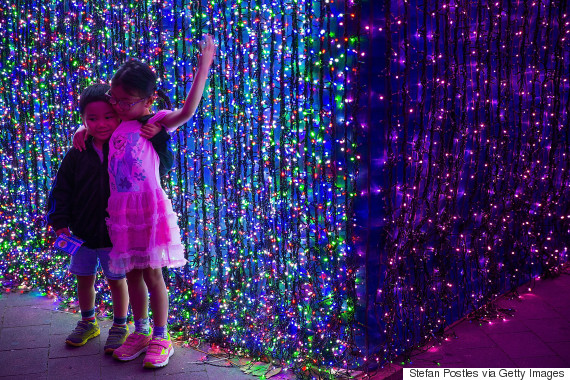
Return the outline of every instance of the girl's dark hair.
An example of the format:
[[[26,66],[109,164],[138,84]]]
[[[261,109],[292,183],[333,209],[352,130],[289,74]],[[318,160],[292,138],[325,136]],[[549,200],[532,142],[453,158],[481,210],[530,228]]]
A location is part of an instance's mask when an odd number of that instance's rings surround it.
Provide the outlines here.
[[[165,107],[161,109],[172,109],[172,105],[170,99],[162,89],[157,89],[157,94],[161,99],[163,102],[165,106]]]
[[[142,98],[145,98],[151,96],[156,92],[159,97],[164,101],[166,108],[171,109],[171,102],[167,95],[161,90],[157,90],[157,77],[155,73],[148,64],[133,58],[122,64],[112,78],[111,83],[112,86],[120,86],[126,91]]]
[[[94,84],[85,88],[82,92],[80,96],[79,105],[79,110],[81,115],[83,115],[88,104],[95,102],[100,101],[108,102],[108,98],[105,93],[111,88],[108,84]]]

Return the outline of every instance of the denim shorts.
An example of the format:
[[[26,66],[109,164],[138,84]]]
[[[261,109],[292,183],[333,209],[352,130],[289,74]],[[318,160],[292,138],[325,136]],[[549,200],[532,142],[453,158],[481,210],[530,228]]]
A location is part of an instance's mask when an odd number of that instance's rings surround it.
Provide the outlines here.
[[[110,259],[109,254],[112,248],[104,248],[92,249],[82,246],[81,246],[71,258],[71,261],[69,267],[69,272],[75,275],[84,276],[96,275],[97,272],[100,265],[106,278],[112,280],[117,280],[125,278],[125,274],[119,274],[112,272],[109,268],[109,263]]]

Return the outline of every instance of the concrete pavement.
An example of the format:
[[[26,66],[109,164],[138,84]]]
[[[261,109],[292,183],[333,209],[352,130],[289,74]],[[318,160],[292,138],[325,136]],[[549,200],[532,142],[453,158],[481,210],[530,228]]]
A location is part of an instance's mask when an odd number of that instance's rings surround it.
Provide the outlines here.
[[[112,321],[100,319],[101,335],[91,340],[81,347],[72,347],[65,344],[66,337],[73,329],[80,315],[57,311],[57,304],[53,300],[33,292],[23,294],[10,292],[0,294],[0,379],[32,379],[36,380],[51,379],[63,379],[77,377],[86,380],[104,379],[139,380],[160,378],[167,380],[187,379],[200,380],[252,380],[260,377],[245,374],[238,366],[229,365],[227,360],[217,358],[176,343],[175,352],[167,366],[159,369],[146,369],[141,366],[144,355],[130,362],[120,362],[105,354],[103,348]]]

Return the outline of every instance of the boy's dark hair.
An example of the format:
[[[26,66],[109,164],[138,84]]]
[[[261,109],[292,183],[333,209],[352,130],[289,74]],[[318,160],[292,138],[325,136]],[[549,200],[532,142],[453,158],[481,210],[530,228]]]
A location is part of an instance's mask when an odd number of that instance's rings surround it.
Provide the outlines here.
[[[112,78],[111,83],[112,86],[119,86],[129,93],[144,98],[151,96],[156,92],[159,97],[164,101],[166,108],[171,109],[171,102],[167,95],[161,90],[157,88],[157,77],[155,73],[149,65],[143,62],[133,58],[131,58],[120,66],[119,68]]]
[[[81,115],[83,115],[85,111],[86,106],[91,103],[98,101],[109,102],[108,98],[106,94],[110,87],[108,84],[94,84],[85,88],[82,92],[80,96],[79,105],[79,110]]]

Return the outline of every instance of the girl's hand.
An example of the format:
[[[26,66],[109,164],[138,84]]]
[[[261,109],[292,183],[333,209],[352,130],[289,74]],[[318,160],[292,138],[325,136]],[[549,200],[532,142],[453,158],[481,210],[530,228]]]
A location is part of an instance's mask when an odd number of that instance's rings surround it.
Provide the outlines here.
[[[85,142],[87,138],[88,134],[87,133],[87,129],[83,125],[79,128],[78,128],[73,137],[73,147],[74,147],[80,151],[86,150],[86,146]]]
[[[211,65],[215,56],[217,47],[214,42],[212,35],[206,34],[203,39],[200,43],[201,55],[199,61],[199,67],[204,67],[209,68]]]
[[[211,35],[206,34],[203,41],[200,43],[201,53],[198,66],[193,79],[191,88],[189,92],[182,108],[174,110],[163,117],[160,121],[161,125],[168,131],[171,131],[187,122],[194,114],[202,98],[205,86],[209,73],[209,69],[213,62],[217,48]]]
[[[141,128],[140,136],[149,140],[161,131],[162,127],[160,125],[152,123],[148,123],[144,125]]]

